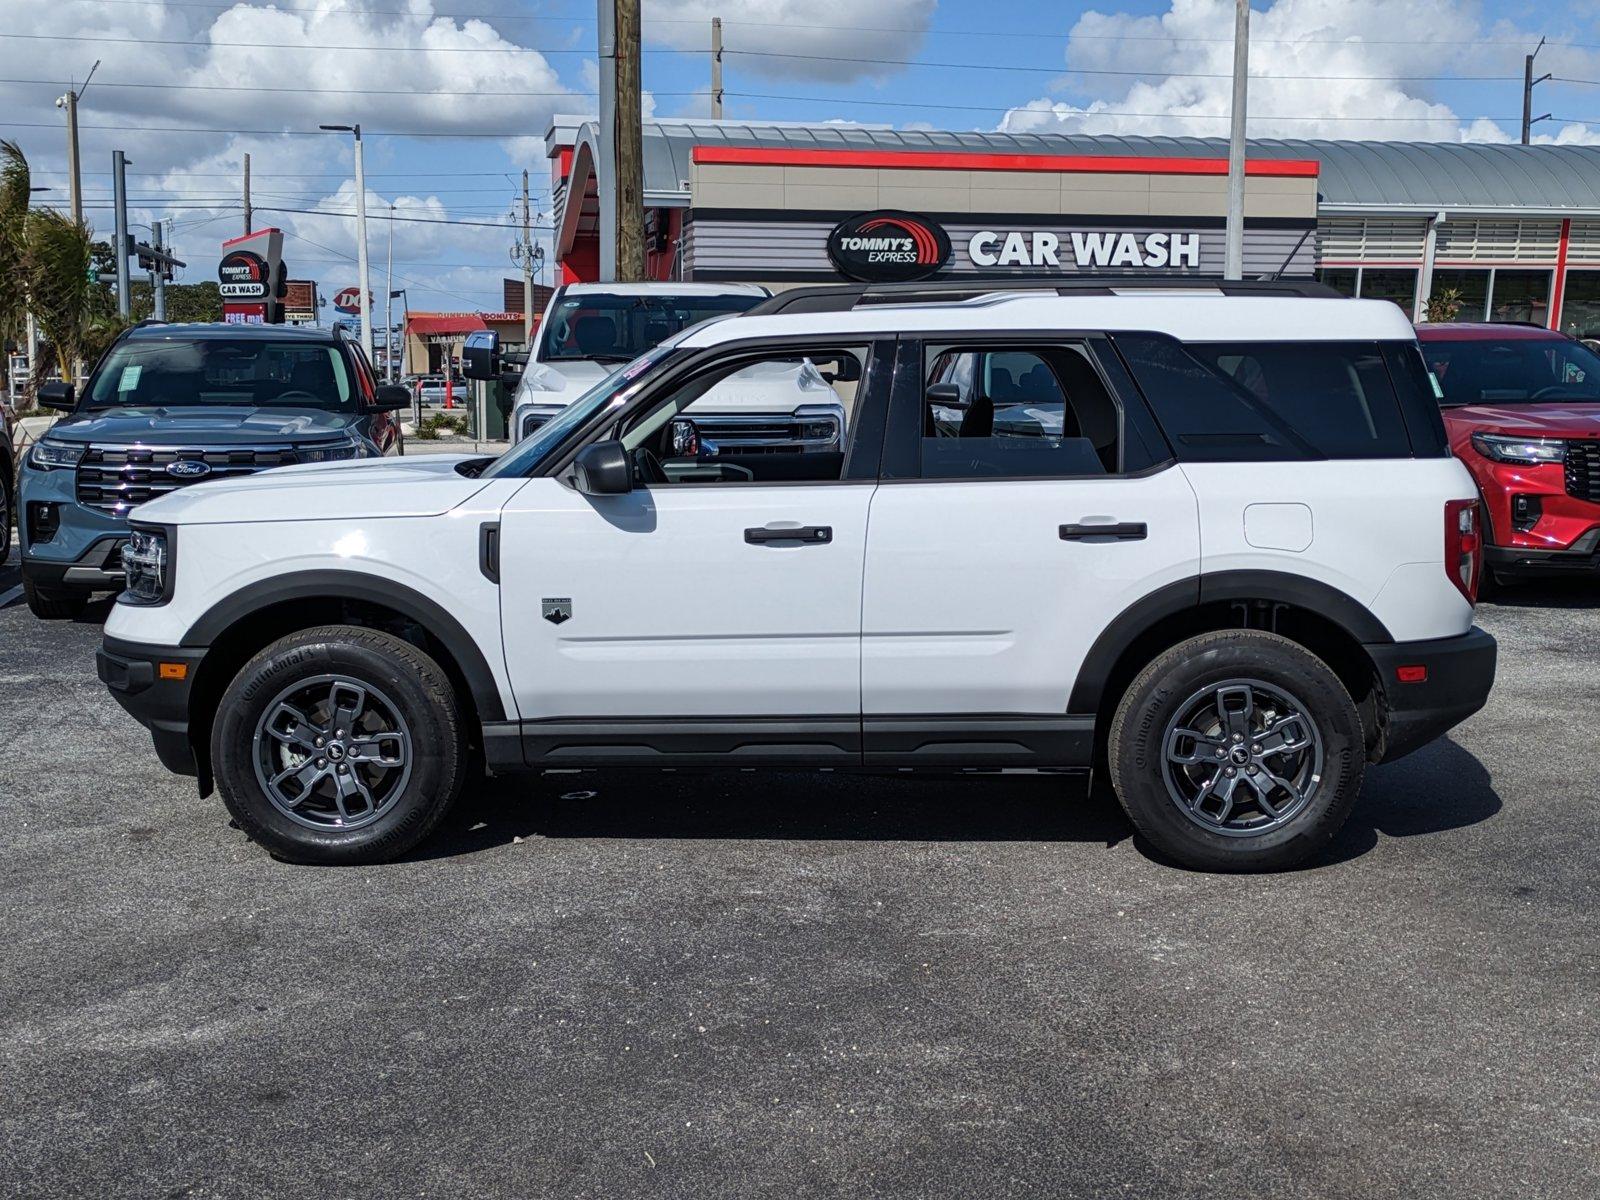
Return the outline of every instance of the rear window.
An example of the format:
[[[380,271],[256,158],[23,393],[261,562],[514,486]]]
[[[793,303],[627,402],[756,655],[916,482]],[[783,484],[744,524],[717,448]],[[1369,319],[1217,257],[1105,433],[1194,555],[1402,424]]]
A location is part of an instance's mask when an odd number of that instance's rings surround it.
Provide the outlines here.
[[[1376,342],[1248,342],[1184,344],[1160,334],[1120,334],[1115,340],[1181,459],[1204,461],[1412,457],[1414,440],[1397,395],[1384,345]],[[1432,435],[1419,427],[1423,442],[1432,442]],[[1403,381],[1406,392],[1415,390],[1414,380]]]

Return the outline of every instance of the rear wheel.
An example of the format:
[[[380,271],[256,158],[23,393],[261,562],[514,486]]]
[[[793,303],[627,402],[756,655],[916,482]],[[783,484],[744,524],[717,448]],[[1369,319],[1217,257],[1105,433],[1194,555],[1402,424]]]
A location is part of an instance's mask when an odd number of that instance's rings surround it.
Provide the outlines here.
[[[459,795],[469,771],[462,707],[442,667],[423,650],[390,634],[354,626],[327,626],[292,634],[268,646],[241,669],[222,697],[212,735],[212,761],[219,789],[228,808],[245,832],[277,856],[296,862],[346,864],[386,861],[406,852],[432,832]]]
[[[12,523],[14,511],[14,484],[13,473],[8,462],[0,455],[0,565],[4,565],[9,558],[13,541]],[[0,433],[4,433],[4,425],[0,422]]]
[[[1133,825],[1158,849],[1184,866],[1213,871],[1267,871],[1287,868],[1326,846],[1344,823],[1360,789],[1365,764],[1364,737],[1357,710],[1340,680],[1322,660],[1289,639],[1265,632],[1234,629],[1188,639],[1154,659],[1128,687],[1113,718],[1108,745],[1113,786]]]
[[[23,587],[27,607],[38,619],[57,620],[75,619],[81,615],[89,603],[91,593],[73,590],[45,587],[24,578]]]

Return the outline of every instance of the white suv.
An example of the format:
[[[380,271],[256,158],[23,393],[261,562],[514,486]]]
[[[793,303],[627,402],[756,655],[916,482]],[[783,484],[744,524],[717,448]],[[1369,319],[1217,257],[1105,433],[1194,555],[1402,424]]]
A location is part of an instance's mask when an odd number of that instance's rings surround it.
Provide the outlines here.
[[[1318,297],[1312,285],[1218,285],[1181,294],[1096,286],[957,297],[936,287],[819,289],[781,295],[750,314],[690,329],[635,360],[498,459],[430,458],[299,467],[180,490],[137,510],[124,560],[129,582],[107,625],[100,676],[152,733],[163,763],[217,785],[240,826],[277,855],[338,864],[391,858],[430,833],[483,759],[491,770],[672,766],[970,770],[1106,768],[1120,801],[1147,842],[1183,864],[1218,870],[1282,869],[1327,845],[1356,801],[1365,764],[1403,755],[1479,709],[1493,681],[1495,642],[1472,625],[1481,560],[1472,480],[1450,453],[1409,323],[1392,304]],[[674,448],[673,427],[713,390],[767,372],[822,362],[846,429],[836,453],[738,464]]]

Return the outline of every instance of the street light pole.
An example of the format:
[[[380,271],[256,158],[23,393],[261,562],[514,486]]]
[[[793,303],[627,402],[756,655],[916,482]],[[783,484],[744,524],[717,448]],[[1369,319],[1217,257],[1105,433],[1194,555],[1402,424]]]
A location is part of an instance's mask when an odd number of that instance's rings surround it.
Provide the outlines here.
[[[68,141],[68,168],[70,184],[70,205],[74,224],[82,225],[83,215],[77,110],[78,102],[100,64],[97,59],[90,70],[82,89],[71,88],[56,101],[57,106],[65,110],[67,119]]]
[[[353,125],[333,125],[325,124],[318,126],[325,131],[352,133],[354,138],[354,155],[356,203],[358,287],[360,294],[360,315],[362,331],[362,345],[369,364],[375,364],[374,353],[366,217],[364,163],[361,127],[359,123]]]
[[[394,380],[394,334],[392,305],[393,295],[393,240],[395,204],[391,201],[389,207],[386,283],[385,381],[392,384]]]
[[[1236,0],[1236,11],[1229,149],[1224,279],[1241,280],[1243,275],[1243,233],[1246,162],[1246,120],[1248,65],[1249,0]]]
[[[116,281],[118,312],[125,319],[131,315],[130,281],[128,264],[129,232],[126,191],[126,159],[123,150],[114,150],[113,155],[114,220],[114,238],[113,253]]]

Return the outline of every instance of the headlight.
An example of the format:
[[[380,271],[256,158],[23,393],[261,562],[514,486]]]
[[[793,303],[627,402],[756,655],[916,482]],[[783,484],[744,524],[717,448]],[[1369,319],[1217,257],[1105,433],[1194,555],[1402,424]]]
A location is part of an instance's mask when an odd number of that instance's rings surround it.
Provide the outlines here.
[[[1497,435],[1474,433],[1471,437],[1472,446],[1482,455],[1496,462],[1532,465],[1563,462],[1565,457],[1565,444],[1562,440],[1521,438]]]
[[[161,530],[133,528],[128,541],[123,546],[122,557],[125,579],[125,589],[120,598],[125,603],[147,605],[161,604],[169,597],[168,588],[170,561],[167,533]]]
[[[364,446],[357,438],[348,441],[304,447],[297,450],[297,463],[317,463],[352,459],[364,456]]]
[[[44,439],[36,443],[30,453],[30,464],[41,470],[75,467],[85,454],[85,446]]]

